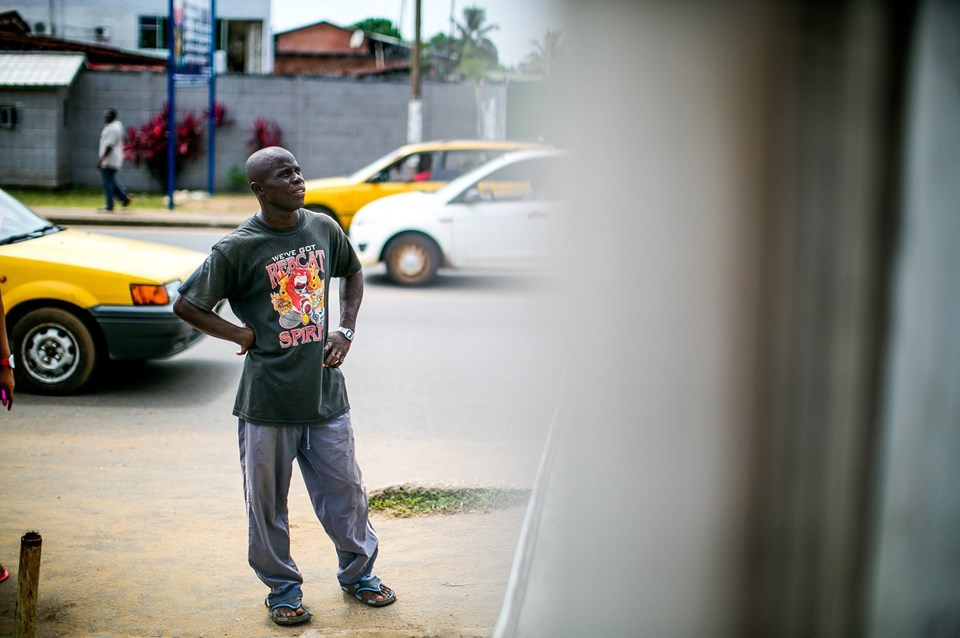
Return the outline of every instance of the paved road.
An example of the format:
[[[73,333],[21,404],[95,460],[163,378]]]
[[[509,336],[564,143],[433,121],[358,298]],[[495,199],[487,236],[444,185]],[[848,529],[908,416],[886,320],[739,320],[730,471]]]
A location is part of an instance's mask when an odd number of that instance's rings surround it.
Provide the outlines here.
[[[345,368],[361,453],[366,450],[365,471],[369,485],[377,487],[413,481],[479,484],[500,483],[530,487],[553,406],[556,370],[545,356],[549,307],[536,279],[466,273],[446,276],[436,288],[398,289],[375,271],[365,277],[365,294],[355,343]],[[217,427],[233,420],[229,413],[240,365],[231,345],[207,339],[199,346],[168,361],[148,364],[139,374],[191,378],[189,388],[204,400],[196,402],[200,427]],[[96,228],[100,232],[161,242],[206,251],[225,231],[158,229]],[[108,395],[144,403],[158,399],[156,386],[131,383],[108,390]],[[88,416],[94,424],[100,417],[93,409]],[[217,370],[215,374],[193,374],[203,369]],[[104,394],[88,397],[94,404]]]

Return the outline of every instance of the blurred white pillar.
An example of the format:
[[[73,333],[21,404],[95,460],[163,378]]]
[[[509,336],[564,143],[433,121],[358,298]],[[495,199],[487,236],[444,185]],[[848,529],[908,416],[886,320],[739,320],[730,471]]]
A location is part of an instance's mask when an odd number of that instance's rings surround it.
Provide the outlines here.
[[[753,386],[757,349],[759,234],[765,192],[756,179],[764,173],[764,86],[769,74],[770,14],[733,3],[701,3],[693,14],[675,4],[572,3],[567,38],[576,45],[576,66],[558,92],[554,142],[574,150],[576,171],[563,181],[575,187],[573,212],[556,268],[564,290],[555,315],[565,325],[561,347],[569,365],[569,381],[558,415],[558,440],[552,475],[540,494],[544,504],[537,538],[529,545],[527,572],[512,591],[498,629],[500,636],[735,636],[738,626],[751,431],[755,426]]]
[[[408,101],[407,138],[407,143],[423,142],[423,127],[422,104],[422,100],[417,99]]]
[[[558,72],[550,141],[573,150],[575,169],[562,181],[572,189],[573,211],[556,266],[562,289],[556,311],[569,382],[560,408],[553,470],[540,488],[524,545],[496,636],[855,636],[863,633],[871,503],[887,320],[891,248],[896,236],[903,64],[908,52],[911,11],[907,2],[599,2],[570,2],[566,33],[576,46],[575,68]]]

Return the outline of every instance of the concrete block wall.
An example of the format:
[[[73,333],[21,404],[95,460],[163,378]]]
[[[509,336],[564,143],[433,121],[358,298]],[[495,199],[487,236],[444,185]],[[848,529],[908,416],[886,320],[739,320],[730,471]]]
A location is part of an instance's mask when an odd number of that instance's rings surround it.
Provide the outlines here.
[[[12,129],[0,129],[0,185],[22,185],[52,187],[69,182],[69,164],[63,151],[66,134],[64,123],[64,110],[69,107],[69,90],[63,87],[55,88],[27,89],[7,87],[0,89],[0,105],[14,105],[17,109],[17,126]]]
[[[231,124],[216,129],[215,186],[218,193],[230,189],[229,170],[235,166],[241,169],[250,151],[248,145],[258,116],[279,123],[284,145],[296,155],[307,178],[348,174],[406,142],[409,86],[406,82],[377,82],[326,78],[236,75],[217,78],[216,101],[224,105]],[[139,126],[160,111],[167,98],[166,77],[163,73],[83,72],[78,80],[80,99],[73,101],[68,113],[70,172],[74,185],[99,185],[99,175],[95,167],[103,109],[114,106],[125,127]],[[423,90],[424,139],[481,137],[478,97],[473,84],[425,84]],[[147,169],[127,163],[120,175],[124,183],[133,190],[165,191],[165,187],[152,178]],[[202,157],[186,167],[178,177],[177,189],[207,189],[207,152]],[[207,89],[178,89],[175,102],[178,113],[188,110],[202,116],[208,105]],[[506,95],[505,87],[494,85],[485,89],[485,95],[492,93],[502,101]]]
[[[96,167],[100,132],[103,126],[103,111],[110,106],[117,109],[119,118],[125,127],[145,120],[147,116],[162,107],[163,100],[156,101],[155,97],[163,85],[159,75],[144,72],[115,74],[104,74],[95,82],[89,82],[90,77],[98,74],[82,71],[78,80],[78,99],[72,100],[66,116],[70,135],[66,144],[72,185],[96,186],[100,184],[100,174]],[[127,186],[137,190],[144,190],[149,184],[149,176],[144,168],[142,177],[127,163],[121,173],[121,179]]]

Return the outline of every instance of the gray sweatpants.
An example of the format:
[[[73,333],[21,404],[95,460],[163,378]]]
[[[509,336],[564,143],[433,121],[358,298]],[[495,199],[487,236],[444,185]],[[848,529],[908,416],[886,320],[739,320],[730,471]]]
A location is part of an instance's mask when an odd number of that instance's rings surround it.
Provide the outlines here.
[[[355,458],[355,447],[349,411],[320,425],[283,427],[261,426],[239,419],[239,447],[249,525],[248,560],[255,573],[271,590],[268,600],[270,605],[301,599],[303,578],[290,554],[290,544],[287,502],[294,457],[297,461],[317,517],[336,548],[339,564],[337,578],[341,584],[351,584],[371,575],[378,551],[378,539],[368,519],[368,501],[360,470]]]

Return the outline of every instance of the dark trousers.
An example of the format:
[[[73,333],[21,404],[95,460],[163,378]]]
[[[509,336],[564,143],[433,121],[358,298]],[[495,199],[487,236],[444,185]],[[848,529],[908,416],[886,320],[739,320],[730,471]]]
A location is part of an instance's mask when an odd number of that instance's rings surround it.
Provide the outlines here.
[[[129,202],[129,197],[126,189],[120,182],[118,178],[118,169],[114,168],[105,167],[101,169],[102,183],[105,199],[105,210],[112,210],[114,207],[114,196],[123,203]]]

